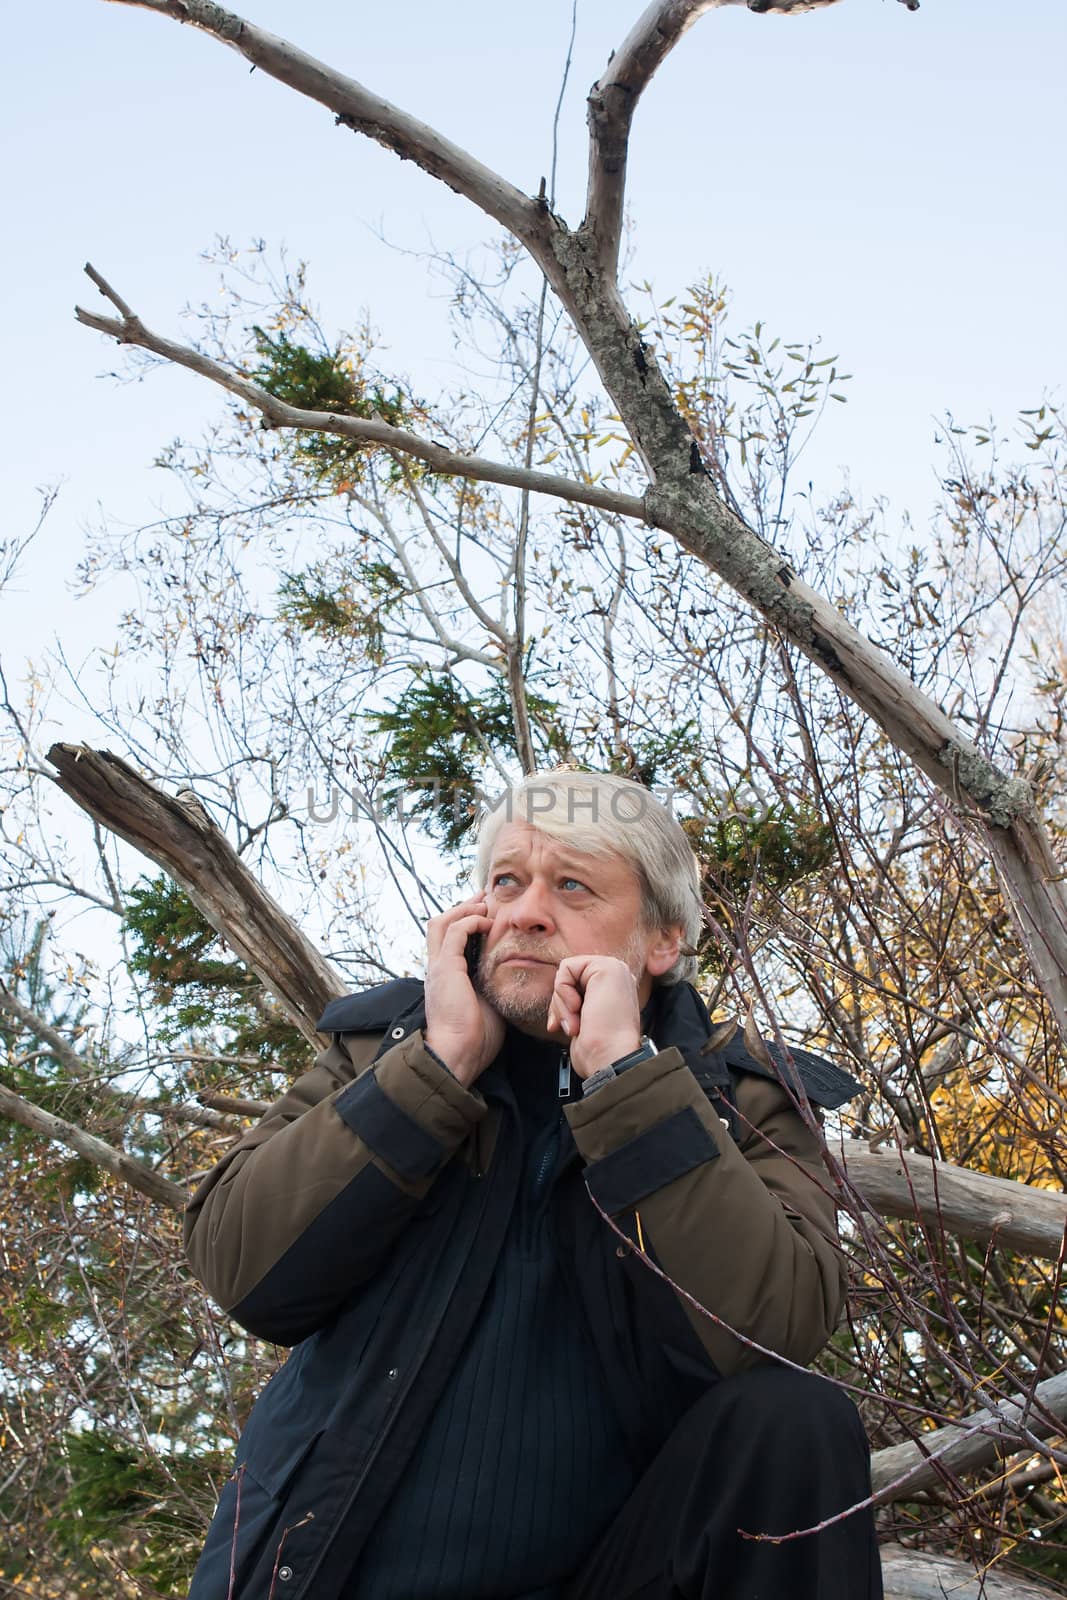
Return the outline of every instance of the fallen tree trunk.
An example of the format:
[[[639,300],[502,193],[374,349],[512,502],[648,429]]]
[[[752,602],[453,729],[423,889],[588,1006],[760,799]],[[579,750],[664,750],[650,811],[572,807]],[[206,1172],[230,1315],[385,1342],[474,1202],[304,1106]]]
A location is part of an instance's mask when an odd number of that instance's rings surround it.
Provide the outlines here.
[[[193,794],[169,797],[116,756],[81,745],[55,744],[47,758],[57,770],[56,785],[105,828],[127,841],[167,871],[218,933],[256,975],[315,1049],[320,1046],[314,1023],[328,1002],[346,992],[344,982],[255,878]]]
[[[1067,1195],[960,1168],[912,1153],[870,1150],[862,1142],[850,1139],[830,1140],[830,1151],[840,1159],[850,1179],[875,1211],[885,1216],[920,1222],[930,1229],[983,1244],[994,1243],[1023,1254],[1056,1260],[1061,1256],[1067,1230]]]
[[[1017,1577],[992,1569],[978,1574],[969,1564],[950,1558],[917,1551],[906,1551],[888,1547],[882,1551],[882,1568],[886,1600],[1047,1600],[1050,1595],[1063,1593],[1060,1589],[1051,1589],[1028,1578]]]
[[[872,1458],[872,1488],[878,1502],[906,1499],[944,1481],[944,1473],[955,1475],[978,1470],[996,1461],[1003,1451],[1058,1434],[1067,1415],[1067,1372],[1062,1372],[1037,1384],[1031,1396],[1019,1394],[1003,1400],[991,1400],[988,1405],[959,1422],[876,1452]]]

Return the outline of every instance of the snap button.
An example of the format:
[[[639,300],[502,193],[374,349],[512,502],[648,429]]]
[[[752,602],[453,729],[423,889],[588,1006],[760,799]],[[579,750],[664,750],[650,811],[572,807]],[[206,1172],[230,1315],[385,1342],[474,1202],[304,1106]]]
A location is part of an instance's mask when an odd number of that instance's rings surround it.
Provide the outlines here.
[[[293,1575],[293,1569],[287,1565],[283,1565],[278,1570],[278,1577],[280,1581],[285,1582],[289,1581]]]
[[[392,1028],[390,1036],[394,1039],[399,1039],[404,1037],[405,1031],[402,1025]]]
[[[395,1367],[390,1369],[389,1370],[387,1376],[389,1382],[395,1382],[399,1376],[399,1369]]]
[[[719,1118],[721,1125],[729,1131],[730,1125],[729,1119],[725,1117],[721,1117]]]
[[[616,1256],[623,1259],[627,1254],[626,1247],[619,1245],[616,1249]]]

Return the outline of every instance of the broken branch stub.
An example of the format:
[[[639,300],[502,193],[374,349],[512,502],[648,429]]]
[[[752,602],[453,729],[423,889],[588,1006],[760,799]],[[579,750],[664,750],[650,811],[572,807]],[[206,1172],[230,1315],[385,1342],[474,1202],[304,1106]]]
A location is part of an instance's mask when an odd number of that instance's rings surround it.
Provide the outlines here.
[[[256,879],[198,801],[168,796],[113,754],[62,742],[49,749],[48,759],[57,770],[56,785],[93,818],[165,869],[229,946],[275,997],[286,1015],[315,1049],[321,1044],[314,1024],[329,1001],[346,992],[345,983]]]

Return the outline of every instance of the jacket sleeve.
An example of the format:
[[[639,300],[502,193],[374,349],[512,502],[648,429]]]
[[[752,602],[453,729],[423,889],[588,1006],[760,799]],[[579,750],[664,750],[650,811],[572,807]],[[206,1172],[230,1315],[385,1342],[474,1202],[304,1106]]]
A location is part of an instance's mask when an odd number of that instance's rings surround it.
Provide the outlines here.
[[[382,1035],[355,1035],[336,1041],[263,1117],[231,1147],[194,1193],[185,1215],[185,1246],[192,1271],[233,1319],[259,1337],[290,1346],[319,1329],[351,1293],[373,1276],[438,1174],[487,1111],[483,1097],[465,1088],[428,1053],[418,1030],[371,1062]]]
[[[799,1364],[809,1362],[833,1333],[845,1298],[845,1262],[837,1240],[835,1208],[816,1140],[781,1085],[749,1074],[740,1079],[736,1099],[742,1136],[739,1145],[732,1139],[675,1046],[632,1067],[565,1112],[585,1162],[587,1187],[600,1206],[634,1237],[637,1211],[646,1250],[673,1282],[719,1319],[722,1326],[679,1298],[700,1341],[719,1373],[726,1375],[756,1363],[762,1356],[731,1335],[730,1329]]]

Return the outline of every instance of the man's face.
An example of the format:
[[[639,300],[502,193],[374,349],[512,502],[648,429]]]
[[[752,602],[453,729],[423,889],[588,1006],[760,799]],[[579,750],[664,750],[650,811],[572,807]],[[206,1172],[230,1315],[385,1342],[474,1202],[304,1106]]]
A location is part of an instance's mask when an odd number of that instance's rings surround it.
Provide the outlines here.
[[[526,823],[514,822],[502,825],[495,842],[485,890],[488,912],[495,920],[484,940],[477,985],[497,1011],[521,1031],[544,1038],[554,1038],[545,1027],[558,963],[569,955],[608,954],[624,960],[638,981],[640,1005],[645,1005],[653,985],[645,964],[649,949],[660,937],[659,930],[649,931],[641,927],[641,890],[635,870],[623,856],[585,856]]]

